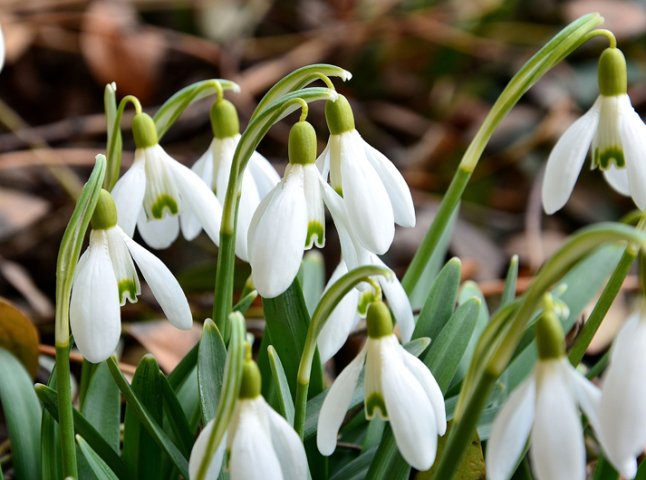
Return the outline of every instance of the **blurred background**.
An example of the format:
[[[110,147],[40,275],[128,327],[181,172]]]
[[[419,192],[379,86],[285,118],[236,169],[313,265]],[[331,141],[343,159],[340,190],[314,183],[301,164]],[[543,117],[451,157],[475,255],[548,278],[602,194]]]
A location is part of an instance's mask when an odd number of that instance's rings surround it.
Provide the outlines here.
[[[420,242],[462,155],[487,112],[514,72],[558,30],[582,14],[601,12],[628,58],[630,95],[638,112],[646,107],[645,65],[646,0],[511,0],[460,0],[435,2],[420,0],[314,0],[292,1],[250,0],[0,0],[0,21],[6,44],[6,62],[0,77],[0,295],[20,308],[38,328],[42,354],[52,344],[56,257],[62,235],[74,205],[74,199],[91,168],[96,154],[105,152],[104,84],[116,81],[118,96],[136,95],[150,114],[179,88],[207,78],[227,78],[239,83],[243,92],[226,96],[237,105],[243,127],[262,94],[286,73],[310,63],[333,63],[353,72],[352,81],[335,85],[353,104],[358,129],[367,140],[394,161],[412,188],[419,222],[417,228],[399,232],[385,260],[400,276]],[[597,94],[596,61],[606,42],[596,38],[539,82],[512,112],[490,144],[467,189],[448,254],[461,257],[465,277],[477,281],[486,297],[496,297],[511,255],[519,254],[523,284],[569,233],[592,222],[618,219],[633,208],[631,201],[612,192],[598,173],[585,168],[571,200],[556,216],[545,217],[540,206],[541,173],[550,149],[567,126],[593,103]],[[135,364],[143,349],[154,352],[163,368],[169,369],[199,336],[199,328],[184,336],[169,334],[156,304],[145,288],[139,303],[123,308],[125,338],[124,363]],[[182,240],[158,254],[179,277],[190,298],[197,321],[210,315],[216,249],[205,236],[190,244]],[[183,164],[193,165],[211,141],[207,100],[191,106],[166,135],[162,145]],[[258,149],[282,172],[285,164],[290,117],[272,129]],[[312,105],[309,120],[319,129],[319,152],[328,140],[321,105]],[[323,256],[329,274],[338,260],[338,243],[331,227]],[[128,114],[124,120],[124,169],[133,161]],[[240,266],[240,281],[244,282],[249,267]],[[258,303],[249,316],[262,316]],[[249,325],[262,330],[261,318]]]

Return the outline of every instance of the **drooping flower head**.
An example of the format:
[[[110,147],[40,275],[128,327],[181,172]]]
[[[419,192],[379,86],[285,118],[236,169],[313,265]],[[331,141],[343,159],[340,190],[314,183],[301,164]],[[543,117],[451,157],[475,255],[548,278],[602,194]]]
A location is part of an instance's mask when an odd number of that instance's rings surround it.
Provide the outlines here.
[[[299,121],[292,127],[289,137],[289,163],[281,180],[260,203],[254,214],[249,227],[248,238],[248,251],[254,285],[261,296],[271,298],[285,291],[291,284],[298,273],[304,250],[314,246],[323,247],[325,240],[325,223],[320,174],[315,164],[316,156],[316,134],[311,124],[305,121]]]
[[[325,179],[329,174],[332,187],[343,197],[350,221],[357,238],[365,248],[376,254],[384,254],[392,243],[394,235],[394,223],[407,227],[413,227],[415,223],[415,213],[410,191],[404,179],[394,165],[380,152],[366,143],[355,128],[353,113],[349,103],[344,96],[339,95],[337,99],[327,101],[325,109],[326,119],[330,133],[328,144],[316,162]]]
[[[220,204],[224,205],[229,178],[235,151],[241,137],[237,112],[234,105],[226,99],[219,99],[213,105],[210,112],[211,122],[214,137],[207,150],[194,165],[192,169],[215,193]],[[273,167],[265,157],[254,151],[243,174],[240,203],[239,203],[236,234],[236,255],[244,261],[248,260],[247,245],[248,231],[252,216],[261,201],[281,179]],[[190,240],[196,236],[202,228],[198,218],[189,211],[181,217],[183,234]]]
[[[512,393],[494,421],[487,445],[486,457],[487,477],[493,480],[506,480],[511,478],[519,457],[523,451],[528,437],[530,438],[530,457],[532,469],[538,480],[584,480],[586,475],[584,439],[579,410],[583,411],[595,431],[599,432],[598,408],[601,392],[571,365],[565,353],[563,331],[559,321],[551,307],[547,307],[537,324],[536,337],[539,357],[533,372]]]
[[[75,273],[70,304],[70,320],[73,336],[80,351],[88,361],[96,363],[107,359],[117,346],[121,331],[120,308],[127,300],[134,304],[140,292],[140,284],[134,264],[136,263],[169,321],[178,328],[189,329],[192,324],[192,315],[184,293],[175,278],[160,260],[135,242],[117,225],[117,213],[113,199],[107,191],[102,190],[92,219],[89,246],[80,259]]]
[[[249,346],[246,359],[243,365],[243,374],[237,403],[226,433],[209,464],[204,480],[213,480],[218,479],[226,451],[230,476],[232,480],[295,479],[307,479],[309,472],[304,447],[298,435],[289,423],[269,406],[261,395],[261,379],[260,372],[256,364],[251,358]],[[195,479],[204,458],[215,420],[211,420],[197,438],[190,455],[189,466],[189,478]]]
[[[588,150],[591,149],[592,167],[602,170],[607,181],[619,193],[632,197],[636,205],[643,210],[646,206],[646,127],[639,116],[632,107],[627,92],[627,79],[625,58],[618,48],[607,48],[600,57],[598,75],[600,95],[590,110],[567,129],[555,146],[548,158],[542,192],[543,204],[546,213],[550,214],[560,209],[567,202],[586,157]]]
[[[192,171],[169,156],[159,144],[156,129],[152,118],[144,113],[139,113],[134,116],[132,129],[136,148],[134,163],[115,185],[112,191],[119,215],[119,224],[126,233],[132,237],[136,225],[145,242],[154,248],[166,248],[177,238],[180,228],[180,218],[184,212],[191,211],[207,234],[216,245],[219,243],[219,230],[222,211],[221,206],[210,188]],[[195,236],[194,230],[190,229],[187,236]],[[182,222],[182,228],[187,228],[186,222]]]
[[[392,320],[388,307],[378,300],[369,306],[367,316],[368,338],[365,345],[357,356],[338,376],[324,400],[318,421],[317,444],[322,455],[331,455],[336,448],[338,432],[347,411],[361,372],[365,363],[365,380],[364,401],[366,417],[370,419],[376,416],[390,422],[399,449],[403,457],[410,465],[419,470],[428,470],[432,465],[436,457],[438,435],[443,435],[446,430],[446,413],[442,393],[432,374],[422,362],[402,348],[393,332]]]

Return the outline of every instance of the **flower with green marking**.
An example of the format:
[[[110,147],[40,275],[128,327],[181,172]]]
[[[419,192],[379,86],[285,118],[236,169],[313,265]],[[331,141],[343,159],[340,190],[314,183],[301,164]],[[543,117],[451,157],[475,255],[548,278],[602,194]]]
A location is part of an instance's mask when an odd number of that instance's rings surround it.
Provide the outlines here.
[[[98,363],[108,358],[117,346],[121,333],[120,308],[127,300],[134,304],[140,292],[140,285],[135,265],[136,263],[169,321],[178,328],[189,329],[192,325],[192,315],[186,297],[175,278],[160,260],[135,242],[117,224],[117,213],[113,199],[107,191],[103,190],[93,214],[89,245],[78,262],[73,283],[70,307],[70,321],[73,336],[80,351],[89,362]]]
[[[365,142],[355,128],[352,110],[346,98],[340,94],[337,99],[327,101],[325,109],[327,123],[330,131],[328,144],[318,159],[317,164],[324,178],[330,177],[331,186],[344,198],[353,232],[364,247],[377,254],[383,254],[388,250],[393,240],[395,223],[405,227],[413,227],[416,221],[414,207],[410,191],[403,177],[392,163],[380,152]]]
[[[187,210],[198,219],[200,225],[215,244],[219,244],[219,231],[222,212],[221,206],[214,194],[195,173],[169,156],[159,144],[153,119],[145,113],[137,113],[133,121],[133,133],[136,146],[134,164],[118,181],[112,191],[119,214],[119,224],[128,235],[132,237],[136,226],[147,244],[156,249],[167,248],[178,236],[180,229],[180,219]],[[182,228],[186,228],[186,222],[182,222]],[[195,235],[192,230],[186,233]]]
[[[606,457],[625,478],[633,478],[637,471],[636,459],[643,451],[646,444],[646,373],[646,317],[642,311],[631,316],[618,334],[612,347],[608,369],[603,377],[602,394],[600,404],[600,420],[602,431],[601,440]]]
[[[487,478],[494,480],[505,480],[511,478],[520,456],[524,451],[527,438],[530,437],[530,458],[535,477],[539,480],[584,480],[586,476],[585,448],[579,408],[583,411],[595,431],[600,432],[598,411],[601,391],[573,367],[565,354],[564,337],[560,322],[551,307],[547,307],[537,324],[536,338],[539,358],[533,371],[510,396],[494,420],[486,451]]]
[[[243,373],[238,400],[226,433],[210,462],[206,471],[205,480],[215,480],[219,478],[226,452],[229,473],[232,480],[274,479],[297,480],[309,478],[308,464],[303,445],[298,435],[289,423],[268,405],[261,395],[261,379],[259,369],[250,357],[250,348],[247,348],[247,357],[243,366]],[[192,449],[189,462],[189,479],[196,479],[202,462],[204,458],[215,420],[211,420],[199,435]]]
[[[240,139],[238,115],[232,103],[226,100],[220,100],[214,104],[211,110],[211,121],[214,137],[208,149],[195,164],[192,168],[215,193],[221,205],[224,205],[229,178],[235,151]],[[248,261],[247,244],[248,229],[253,215],[260,202],[281,179],[268,160],[260,154],[254,151],[244,171],[242,182],[241,197],[239,202],[236,234],[236,255],[243,260]],[[183,235],[189,240],[197,236],[201,228],[198,217],[189,212],[181,218]]]
[[[446,430],[446,415],[444,401],[441,391],[432,374],[422,362],[403,348],[394,334],[390,312],[384,303],[377,301],[369,306],[367,316],[368,339],[359,354],[338,376],[324,400],[318,420],[317,445],[322,455],[331,455],[336,448],[338,431],[344,419],[365,363],[364,404],[367,418],[379,417],[390,422],[397,445],[403,457],[410,465],[419,470],[428,470],[432,465],[436,457],[438,435],[443,435]]]
[[[375,290],[363,282],[346,294],[329,316],[317,338],[317,343],[321,360],[325,362],[338,352],[356,326],[361,317],[365,317],[368,303],[374,300]],[[345,204],[340,197],[329,185],[323,184],[324,202],[331,214],[339,236],[342,251],[341,260],[329,281],[326,289],[349,270],[368,265],[386,266],[379,257],[362,246],[351,230]],[[373,279],[382,291],[398,325],[402,341],[407,342],[411,340],[415,325],[411,304],[402,285],[393,273],[391,277],[376,276]]]
[[[291,129],[289,139],[289,163],[281,180],[260,203],[253,216],[248,231],[248,248],[249,260],[252,270],[251,276],[255,287],[261,296],[271,298],[283,293],[291,284],[298,273],[304,250],[315,246],[323,248],[325,240],[325,217],[321,189],[322,179],[315,164],[316,156],[316,135],[313,126],[305,121],[299,121]]]
[[[555,146],[548,159],[543,183],[542,194],[544,210],[549,214],[553,213],[563,207],[568,200],[591,145],[592,167],[601,169],[606,179],[613,189],[624,195],[632,197],[636,205],[643,211],[646,207],[646,127],[639,116],[634,110],[627,94],[626,65],[624,56],[618,48],[607,48],[600,57],[598,75],[600,95],[590,110],[567,129]]]

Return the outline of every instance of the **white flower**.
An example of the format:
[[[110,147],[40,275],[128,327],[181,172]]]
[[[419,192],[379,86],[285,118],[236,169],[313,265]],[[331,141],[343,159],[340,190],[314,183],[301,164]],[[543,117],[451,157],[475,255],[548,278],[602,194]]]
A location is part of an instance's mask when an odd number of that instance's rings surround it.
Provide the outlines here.
[[[646,320],[639,314],[635,314],[629,319],[616,338],[612,348],[609,366],[603,382],[600,406],[601,439],[604,450],[608,458],[624,477],[633,478],[638,470],[635,458],[645,449],[646,441]]]
[[[298,273],[304,249],[310,249],[315,243],[319,248],[324,245],[324,227],[325,223],[323,201],[321,195],[321,177],[314,163],[315,155],[315,136],[313,142],[313,158],[311,148],[306,155],[291,153],[292,133],[299,131],[308,136],[316,134],[308,122],[298,122],[292,129],[290,136],[290,161],[281,180],[260,203],[254,214],[249,227],[248,238],[248,246],[249,262],[252,268],[251,276],[255,287],[261,296],[271,298],[283,293],[291,284]]]
[[[169,156],[157,142],[157,138],[152,119],[145,114],[137,114],[133,123],[133,130],[136,146],[134,162],[130,169],[118,180],[112,191],[118,210],[119,224],[128,235],[132,237],[136,224],[142,237],[149,246],[159,249],[168,247],[178,236],[182,212],[191,211],[207,234],[215,244],[219,245],[219,230],[222,211],[221,206],[214,194],[202,180],[192,171]]]
[[[600,390],[573,368],[565,355],[558,358],[539,359],[533,373],[520,384],[500,411],[493,424],[486,453],[487,478],[494,480],[505,480],[511,478],[519,457],[524,450],[527,439],[531,435],[530,455],[532,467],[538,480],[568,480],[585,479],[585,450],[579,408],[584,412],[595,431],[599,431],[598,407],[601,394]]]
[[[70,304],[70,320],[72,332],[78,348],[88,361],[95,363],[105,360],[112,354],[118,343],[121,331],[120,308],[127,301],[136,302],[140,291],[140,284],[134,264],[136,263],[169,321],[178,328],[189,329],[192,324],[192,315],[184,293],[175,278],[160,260],[135,242],[117,225],[108,223],[105,228],[96,228],[91,231],[89,246],[80,259],[75,273]]]
[[[308,464],[303,445],[298,435],[285,419],[273,410],[260,394],[260,375],[256,365],[249,359],[245,364],[239,398],[225,435],[208,466],[204,480],[216,480],[219,476],[226,449],[231,480],[259,480],[270,479],[301,480],[309,477]],[[194,480],[203,461],[214,424],[212,419],[197,438],[190,455],[189,464],[189,478]]]
[[[316,162],[325,179],[329,173],[332,187],[343,197],[352,229],[356,237],[366,249],[377,254],[384,254],[391,245],[394,235],[394,223],[407,227],[413,227],[415,223],[415,212],[410,191],[404,179],[394,165],[381,153],[366,143],[355,129],[351,108],[346,98],[340,95],[337,100],[326,102],[326,117],[330,131],[328,144]]]
[[[586,157],[587,152],[591,146],[592,160],[592,168],[600,167],[612,188],[624,195],[630,195],[641,210],[646,208],[646,127],[639,116],[634,110],[626,93],[626,84],[625,59],[617,48],[608,48],[602,54],[599,65],[599,81],[601,93],[591,109],[567,129],[555,146],[548,159],[543,184],[542,195],[544,209],[549,215],[560,209],[567,202]]]
[[[321,359],[324,362],[330,359],[343,345],[351,332],[356,326],[361,316],[365,316],[366,311],[360,307],[367,304],[365,296],[370,299],[372,292],[372,288],[363,284],[352,290],[342,299],[329,316],[318,336],[317,343]],[[348,227],[349,221],[344,202],[328,185],[324,184],[323,190],[325,203],[332,215],[340,240],[342,252],[342,259],[326,286],[326,290],[345,273],[360,266],[373,265],[387,267],[376,255],[363,247]],[[411,340],[415,325],[415,321],[409,299],[399,280],[393,274],[391,278],[380,276],[374,278],[381,288],[399,326],[402,341],[407,342]]]
[[[419,359],[405,351],[392,332],[392,323],[386,306],[380,302],[374,302],[368,309],[368,338],[366,344],[355,359],[342,371],[330,389],[323,403],[318,421],[317,444],[322,455],[331,455],[336,447],[338,432],[345,416],[365,362],[365,409],[367,418],[379,417],[390,421],[397,445],[404,459],[417,470],[428,470],[434,462],[437,449],[437,436],[446,433],[446,415],[443,397],[439,387],[430,371]],[[389,325],[382,323],[387,317]]]

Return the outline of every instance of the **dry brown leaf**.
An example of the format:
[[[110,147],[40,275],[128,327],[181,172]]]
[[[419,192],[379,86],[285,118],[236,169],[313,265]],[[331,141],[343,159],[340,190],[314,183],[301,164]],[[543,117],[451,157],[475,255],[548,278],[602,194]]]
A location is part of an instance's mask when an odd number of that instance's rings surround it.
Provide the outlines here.
[[[0,297],[0,347],[5,348],[17,357],[25,367],[32,377],[35,377],[38,367],[38,348],[39,342],[38,333],[31,321],[25,314],[7,300]]]
[[[0,188],[0,240],[5,239],[22,229],[32,224],[43,217],[49,209],[49,203],[42,199],[22,192]]]
[[[565,8],[566,21],[570,22],[581,16],[591,12],[599,12],[604,18],[603,28],[611,30],[618,38],[623,39],[642,34],[646,28],[646,10],[643,5],[635,1],[623,0],[575,0],[567,4]]]
[[[26,23],[22,23],[18,19],[11,15],[0,15],[0,25],[2,25],[2,30],[5,46],[5,59],[8,64],[12,64],[22,57],[31,45],[34,39],[35,35],[34,29]]]

